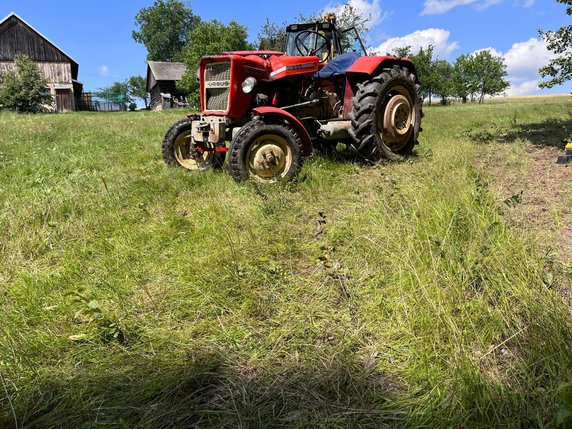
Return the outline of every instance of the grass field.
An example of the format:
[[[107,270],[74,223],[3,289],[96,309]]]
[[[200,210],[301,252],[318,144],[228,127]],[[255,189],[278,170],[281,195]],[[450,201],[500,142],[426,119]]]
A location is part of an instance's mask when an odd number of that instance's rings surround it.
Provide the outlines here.
[[[555,427],[563,404],[556,390],[572,373],[572,259],[559,249],[567,249],[567,240],[558,242],[570,219],[572,171],[561,167],[570,180],[547,209],[548,227],[518,213],[519,195],[502,195],[503,178],[525,178],[531,171],[530,148],[549,151],[572,131],[571,98],[537,98],[426,108],[421,144],[410,162],[365,167],[342,151],[338,159],[314,158],[307,162],[298,181],[284,186],[237,185],[226,172],[195,174],[166,167],[160,158],[161,137],[181,113],[76,114],[33,116],[0,115],[0,428],[142,427],[259,428],[281,427],[368,428]]]

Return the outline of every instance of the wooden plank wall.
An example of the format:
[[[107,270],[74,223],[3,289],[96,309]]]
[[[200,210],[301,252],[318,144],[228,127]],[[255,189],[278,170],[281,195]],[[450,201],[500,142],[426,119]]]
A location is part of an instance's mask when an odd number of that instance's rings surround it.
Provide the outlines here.
[[[71,65],[68,63],[56,63],[42,62],[37,64],[41,74],[47,80],[49,84],[72,84],[72,78]],[[9,61],[0,61],[0,74],[4,74],[5,72],[14,70],[15,66],[13,62]]]
[[[162,110],[162,100],[161,93],[170,94],[174,97],[179,97],[183,95],[176,87],[176,81],[158,81],[156,85],[151,89],[150,93],[151,97],[150,106],[152,110]]]
[[[60,62],[69,62],[70,60],[65,54],[30,29],[16,17],[12,16],[0,26],[0,60],[10,60],[14,58],[17,53],[23,53],[27,55],[35,61]]]

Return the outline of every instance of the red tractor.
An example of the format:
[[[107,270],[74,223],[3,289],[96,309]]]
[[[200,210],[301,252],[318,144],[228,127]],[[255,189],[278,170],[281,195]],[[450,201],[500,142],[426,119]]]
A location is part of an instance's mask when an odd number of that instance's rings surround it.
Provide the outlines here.
[[[202,58],[197,73],[200,89],[201,114],[192,114],[172,126],[165,136],[162,147],[163,158],[167,164],[197,170],[221,168],[229,151],[228,167],[234,179],[239,182],[252,178],[264,181],[286,181],[294,178],[300,171],[304,158],[310,156],[317,147],[325,148],[342,143],[352,145],[363,159],[373,162],[382,157],[396,160],[410,153],[417,142],[422,114],[418,80],[414,64],[410,60],[388,56],[368,56],[355,28],[341,30],[336,27],[335,16],[329,15],[324,22],[288,25],[285,52],[267,51],[228,52]]]

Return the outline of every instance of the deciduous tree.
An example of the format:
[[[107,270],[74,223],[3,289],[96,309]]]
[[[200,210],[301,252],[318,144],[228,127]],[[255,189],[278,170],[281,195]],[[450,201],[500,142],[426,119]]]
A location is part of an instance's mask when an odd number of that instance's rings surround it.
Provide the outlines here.
[[[430,106],[435,89],[435,76],[433,68],[434,62],[433,56],[434,50],[434,46],[430,45],[426,48],[420,48],[417,54],[408,56],[414,62],[421,87],[421,94],[422,99],[427,99]]]
[[[432,66],[433,86],[433,94],[440,98],[442,106],[448,104],[448,99],[454,95],[453,80],[453,66],[445,60],[435,60]]]
[[[336,25],[341,30],[345,30],[354,27],[362,37],[367,33],[371,31],[371,26],[372,16],[365,16],[348,1],[336,4],[332,4],[325,10],[307,15],[300,14],[292,23],[310,23],[323,20],[325,15],[331,13],[335,13],[336,17]],[[285,43],[287,23],[278,24],[271,22],[267,18],[266,22],[261,29],[258,35],[258,41],[261,49],[268,49],[282,51]]]
[[[401,47],[395,48],[393,52],[392,51],[392,55],[397,57],[400,58],[408,58],[412,56],[413,55],[412,48],[411,46],[404,46],[406,47]]]
[[[37,113],[46,111],[46,105],[50,105],[53,102],[49,92],[47,81],[42,77],[38,68],[37,64],[24,54],[18,54],[15,58],[15,70],[5,73],[0,79],[1,83],[0,88],[0,108],[11,110],[23,113]]]
[[[362,36],[370,32],[372,28],[371,25],[372,19],[372,15],[364,15],[357,9],[353,6],[349,0],[334,7],[331,10],[325,10],[324,13],[332,12],[336,14],[337,26],[342,30],[354,27]]]
[[[547,42],[547,47],[557,56],[550,61],[548,65],[540,69],[540,73],[542,77],[549,77],[550,79],[540,83],[540,87],[549,88],[563,83],[572,79],[572,25],[562,27],[555,31],[540,32],[543,39]],[[572,15],[572,0],[556,0],[560,3],[567,5],[566,11],[567,15]]]
[[[115,82],[110,86],[101,88],[95,92],[95,96],[105,100],[105,101],[110,103],[119,104],[123,110],[127,109],[128,104],[132,102],[132,100],[129,94],[129,85],[127,80],[122,82]]]
[[[507,73],[503,57],[493,55],[489,50],[484,50],[472,55],[473,67],[476,74],[477,88],[477,92],[479,103],[483,102],[485,96],[493,96],[501,94],[511,85],[506,79]]]
[[[287,25],[285,22],[281,25],[272,22],[266,17],[266,22],[263,26],[258,34],[257,40],[258,44],[260,50],[264,50],[283,51],[284,49],[286,37],[286,29]]]
[[[141,76],[131,76],[128,81],[128,89],[129,95],[133,97],[138,98],[144,101],[145,107],[147,110],[148,106],[148,93],[146,87],[146,80]]]
[[[452,86],[455,96],[460,99],[463,103],[467,103],[468,100],[473,98],[477,87],[476,76],[474,70],[472,69],[474,64],[471,60],[471,56],[467,54],[462,54],[455,61],[453,67],[452,82]]]
[[[147,59],[151,61],[181,61],[183,58],[182,54],[189,42],[191,33],[201,22],[200,17],[193,14],[189,3],[178,0],[155,0],[152,6],[140,10],[134,19],[140,31],[133,31],[132,36],[136,41],[146,46],[148,52]]]
[[[196,71],[199,66],[199,61],[202,56],[216,54],[226,51],[234,51],[255,49],[246,39],[248,35],[246,27],[239,24],[233,20],[227,25],[215,20],[208,22],[204,22],[194,29],[190,35],[190,43],[184,51],[184,61],[187,66],[186,72],[182,79],[177,85],[180,90],[190,96],[189,100],[192,105],[198,106],[198,86],[196,82]]]

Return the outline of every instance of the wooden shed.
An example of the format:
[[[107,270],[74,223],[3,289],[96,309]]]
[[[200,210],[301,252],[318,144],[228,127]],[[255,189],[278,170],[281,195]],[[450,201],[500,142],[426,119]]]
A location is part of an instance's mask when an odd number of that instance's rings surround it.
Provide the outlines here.
[[[153,110],[163,110],[175,107],[184,107],[188,105],[185,95],[177,89],[176,83],[181,80],[186,70],[186,66],[184,63],[170,62],[159,62],[149,61],[147,71],[146,86],[147,90],[150,94],[150,108]]]
[[[83,85],[78,80],[79,64],[29,24],[13,12],[7,17],[0,21],[0,76],[7,71],[15,70],[14,58],[19,53],[23,53],[37,63],[41,74],[48,82],[49,90],[54,100],[55,109],[60,112],[75,110],[75,98],[81,96]]]

